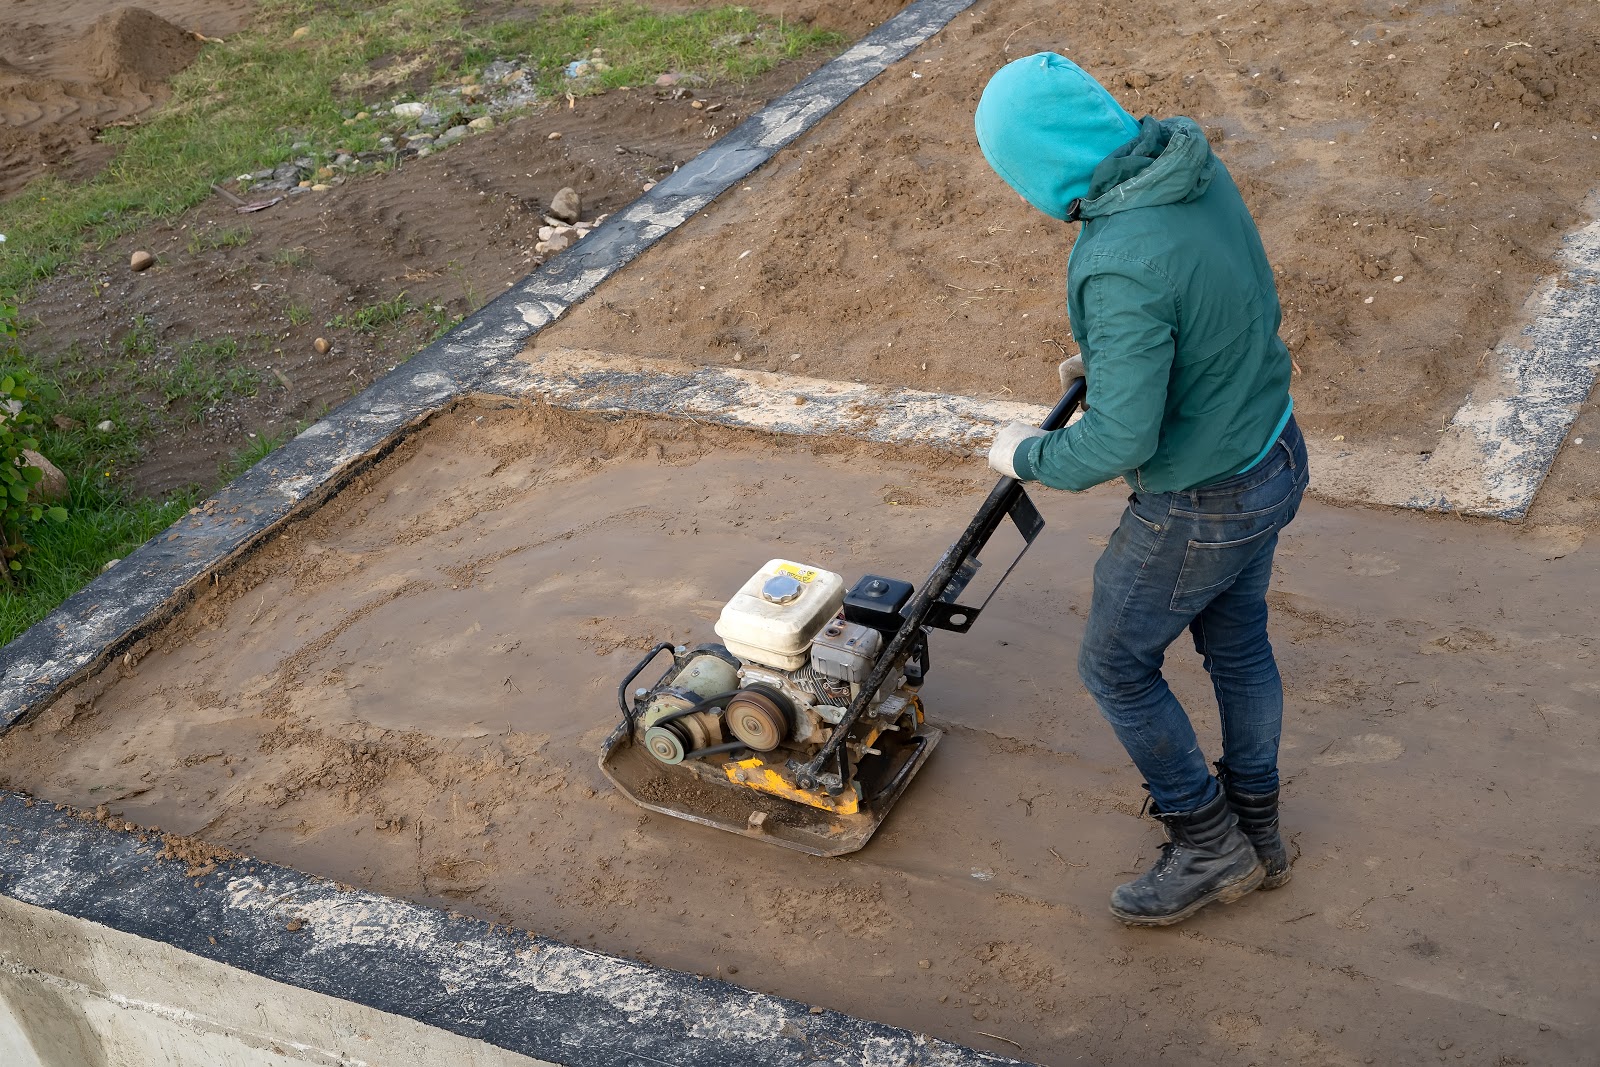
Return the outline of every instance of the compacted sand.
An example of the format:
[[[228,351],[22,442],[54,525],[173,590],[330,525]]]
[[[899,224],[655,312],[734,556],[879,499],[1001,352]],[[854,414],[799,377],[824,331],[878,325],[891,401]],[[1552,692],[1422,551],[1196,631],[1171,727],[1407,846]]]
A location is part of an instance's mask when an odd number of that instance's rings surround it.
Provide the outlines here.
[[[1597,662],[1591,563],[1561,534],[1309,505],[1284,541],[1274,631],[1289,684],[1285,821],[1299,856],[1293,883],[1167,931],[1126,931],[1105,913],[1107,891],[1153,857],[1159,831],[1139,818],[1140,783],[1073,675],[1092,560],[1122,501],[1117,491],[1039,496],[1050,527],[971,635],[937,634],[926,702],[951,733],[869,848],[845,860],[818,860],[642,811],[615,794],[594,765],[598,744],[616,720],[614,686],[654,640],[707,641],[720,604],[766,559],[782,554],[856,576],[870,570],[920,579],[989,485],[976,460],[642,420],[614,421],[484,403],[444,415],[341,495],[228,574],[158,634],[0,742],[2,784],[353,883],[1045,1062],[1578,1063],[1595,1048],[1597,820]],[[1208,689],[1191,652],[1175,649],[1171,669],[1215,753]]]

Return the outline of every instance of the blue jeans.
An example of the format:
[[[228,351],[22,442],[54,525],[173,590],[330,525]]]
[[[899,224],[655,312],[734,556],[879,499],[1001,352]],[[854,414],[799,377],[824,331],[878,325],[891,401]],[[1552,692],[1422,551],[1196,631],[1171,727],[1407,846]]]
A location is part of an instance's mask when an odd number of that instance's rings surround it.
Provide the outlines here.
[[[1156,805],[1166,812],[1191,812],[1214,798],[1218,790],[1187,714],[1160,673],[1167,647],[1187,628],[1212,680],[1220,714],[1223,762],[1236,789],[1257,795],[1278,788],[1277,758],[1283,713],[1282,682],[1267,634],[1267,594],[1279,531],[1293,519],[1309,480],[1307,454],[1301,433],[1292,418],[1267,457],[1240,475],[1194,490],[1159,494],[1135,492],[1095,569],[1093,597],[1078,664],[1081,678],[1141,773]]]

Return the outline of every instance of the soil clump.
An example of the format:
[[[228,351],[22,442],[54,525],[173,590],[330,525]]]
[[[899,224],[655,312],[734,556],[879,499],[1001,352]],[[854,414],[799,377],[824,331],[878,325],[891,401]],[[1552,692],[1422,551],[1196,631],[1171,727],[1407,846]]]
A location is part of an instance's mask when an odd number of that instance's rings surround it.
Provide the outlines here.
[[[48,4],[13,4],[0,21],[0,156],[7,164],[0,172],[0,197],[11,195],[36,178],[49,173],[66,180],[87,180],[116,153],[115,147],[98,141],[101,130],[130,122],[166,100],[169,80],[192,61],[201,47],[200,36],[220,37],[245,27],[254,9],[253,0],[146,0],[137,6],[99,0],[55,0]]]

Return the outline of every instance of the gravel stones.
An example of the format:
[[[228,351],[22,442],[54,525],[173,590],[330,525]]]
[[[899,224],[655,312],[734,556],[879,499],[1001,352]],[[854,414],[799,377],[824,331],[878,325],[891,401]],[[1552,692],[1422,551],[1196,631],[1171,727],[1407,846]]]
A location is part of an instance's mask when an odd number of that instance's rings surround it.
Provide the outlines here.
[[[539,241],[535,246],[535,253],[542,255],[551,255],[564,251],[593,231],[607,216],[603,215],[591,222],[579,221],[570,224],[553,216],[545,216],[546,225],[542,226],[538,232]]]

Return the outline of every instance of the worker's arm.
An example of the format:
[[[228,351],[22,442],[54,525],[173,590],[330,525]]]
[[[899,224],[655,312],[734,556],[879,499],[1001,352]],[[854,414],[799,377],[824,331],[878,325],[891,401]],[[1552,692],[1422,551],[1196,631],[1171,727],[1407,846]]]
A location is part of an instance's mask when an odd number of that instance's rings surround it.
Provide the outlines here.
[[[1176,305],[1172,287],[1142,264],[1130,264],[1123,270],[1113,264],[1111,270],[1099,270],[1082,284],[1084,354],[1088,375],[1088,405],[1083,417],[1065,429],[1020,441],[1012,457],[1017,476],[1056,488],[1079,491],[1131,472],[1148,460],[1158,447],[1175,347]]]

